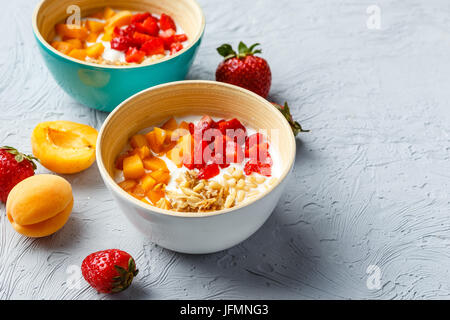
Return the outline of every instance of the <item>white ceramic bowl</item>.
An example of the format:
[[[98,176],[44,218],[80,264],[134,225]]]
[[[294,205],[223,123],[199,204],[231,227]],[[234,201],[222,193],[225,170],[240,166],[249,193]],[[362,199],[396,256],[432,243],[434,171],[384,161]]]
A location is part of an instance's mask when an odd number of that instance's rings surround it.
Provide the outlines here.
[[[278,111],[268,101],[249,91],[232,85],[211,81],[180,81],[157,86],[140,92],[121,103],[106,119],[100,131],[97,146],[97,163],[102,177],[121,210],[135,227],[154,242],[163,247],[178,252],[197,254],[217,252],[231,247],[245,240],[260,228],[270,215],[283,192],[286,182],[286,178],[293,168],[295,153],[295,140],[288,123]],[[198,115],[206,114],[226,118],[235,117],[254,128],[268,130],[269,140],[271,129],[278,129],[281,139],[276,147],[282,160],[282,174],[272,189],[262,193],[253,201],[240,206],[213,212],[191,213],[176,212],[153,207],[133,197],[119,187],[114,180],[114,161],[134,133],[160,123],[172,115],[180,116],[193,114]]]

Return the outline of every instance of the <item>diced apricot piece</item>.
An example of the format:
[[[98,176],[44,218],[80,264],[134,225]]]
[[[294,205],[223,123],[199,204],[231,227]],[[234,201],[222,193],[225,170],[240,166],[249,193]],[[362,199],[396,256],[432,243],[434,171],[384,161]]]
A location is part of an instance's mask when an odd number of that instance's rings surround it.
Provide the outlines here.
[[[57,50],[64,54],[69,54],[74,48],[71,44],[66,42],[60,41],[53,41],[51,45]]]
[[[166,164],[164,160],[153,156],[149,158],[143,160],[143,164],[145,169],[155,171],[160,169],[164,171],[169,172],[169,171]]]
[[[73,49],[69,54],[70,57],[80,60],[82,60],[84,61],[87,55],[86,49]]]
[[[92,58],[98,58],[103,52],[105,48],[103,44],[101,43],[94,43],[96,44],[89,46],[90,47],[86,48],[86,55]]]
[[[158,170],[151,172],[150,175],[153,179],[155,179],[157,183],[161,183],[168,184],[170,179],[170,173],[162,169],[158,169]]]
[[[141,199],[145,197],[145,192],[141,185],[139,184],[137,184],[134,188],[127,192],[137,199],[141,200]]]
[[[165,195],[164,191],[160,190],[151,190],[146,194],[148,198],[149,198],[153,205],[157,205],[156,204],[159,200],[165,196]]]
[[[148,146],[147,140],[145,136],[140,134],[136,134],[130,138],[130,145],[134,148],[139,148],[144,146]]]
[[[165,130],[173,131],[174,130],[178,128],[178,125],[174,117],[172,117],[166,121],[162,126],[161,128]]]
[[[137,179],[144,175],[145,174],[145,170],[143,164],[143,163],[139,155],[131,155],[133,156],[126,157],[123,161],[123,173],[125,178],[128,179]]]
[[[183,129],[189,132],[189,123],[185,122],[187,121],[182,121],[179,126],[180,129]]]
[[[67,38],[84,40],[86,39],[88,35],[88,31],[85,27],[72,24],[57,24],[55,27],[57,34],[61,36],[62,38],[66,37]]]
[[[143,160],[151,155],[150,152],[150,150],[148,146],[143,146],[141,147],[136,149],[136,155],[137,153],[142,160]]]
[[[108,7],[107,6],[104,10],[103,15],[103,19],[108,19],[115,15],[116,13],[112,8]]]
[[[153,177],[148,174],[145,174],[141,179],[140,183],[145,192],[147,192],[153,188],[156,183],[156,181]]]
[[[67,174],[79,172],[88,168],[95,160],[95,154],[96,142],[98,133],[97,130],[87,125],[66,121],[49,121],[38,124],[33,131],[31,139],[33,154],[39,159],[41,164],[48,169],[54,172],[62,174]]]
[[[105,23],[93,20],[87,20],[86,22],[86,26],[89,31],[91,32],[98,33],[102,31],[103,31],[104,27],[105,27]]]
[[[181,151],[182,150],[178,147],[175,147],[168,151],[166,155],[177,167],[181,167],[183,162],[183,157]]]
[[[81,49],[83,48],[83,44],[80,39],[69,39],[64,41],[72,45],[74,49]]]
[[[169,139],[170,137],[170,136],[166,130],[156,127],[155,127],[153,131],[155,132],[155,142],[160,145],[162,146],[168,137]]]
[[[104,27],[122,27],[122,26],[130,24],[132,16],[131,12],[127,10],[125,10],[117,13],[112,16],[113,17],[108,18],[104,17],[108,20],[106,20],[106,26]]]
[[[114,31],[114,27],[105,27],[104,33],[101,39],[103,41],[111,41],[111,40],[113,37]]]
[[[91,32],[86,39],[86,42],[93,43],[95,43],[96,42],[99,35],[99,33],[95,33]]]
[[[161,145],[158,145],[156,142],[155,132],[154,131],[150,131],[152,132],[147,133],[145,137],[146,137],[148,143],[153,152],[158,153],[159,153],[161,149]]]
[[[119,183],[119,186],[126,191],[129,191],[134,188],[137,184],[136,180],[128,179]]]

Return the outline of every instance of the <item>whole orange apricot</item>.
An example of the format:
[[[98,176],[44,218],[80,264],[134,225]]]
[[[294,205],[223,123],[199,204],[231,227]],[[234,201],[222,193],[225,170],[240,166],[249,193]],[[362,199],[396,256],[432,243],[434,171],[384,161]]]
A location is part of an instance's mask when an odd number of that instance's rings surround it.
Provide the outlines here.
[[[31,139],[33,155],[38,158],[43,166],[52,171],[61,174],[70,174],[79,172],[90,167],[95,160],[95,154],[96,142],[98,134],[97,130],[87,125],[77,123],[69,121],[50,121],[40,123],[34,128]]]
[[[50,235],[62,228],[67,221],[73,208],[73,197],[71,185],[68,181],[61,177],[55,175],[45,174],[41,174],[27,178],[16,185],[11,191],[8,197],[6,205],[6,211],[8,219],[16,231],[28,237],[42,237]]]

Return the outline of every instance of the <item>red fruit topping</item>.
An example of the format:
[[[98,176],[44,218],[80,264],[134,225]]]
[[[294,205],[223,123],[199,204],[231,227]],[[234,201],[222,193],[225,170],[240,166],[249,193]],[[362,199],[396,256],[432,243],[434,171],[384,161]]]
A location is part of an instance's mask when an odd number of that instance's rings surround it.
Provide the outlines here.
[[[177,35],[174,35],[174,41],[177,42],[183,42],[187,41],[188,38],[186,34],[181,34]]]
[[[113,38],[110,43],[111,44],[111,48],[120,51],[125,52],[131,48],[129,47],[132,47],[136,45],[135,41],[130,37],[126,36],[120,36]]]
[[[220,173],[220,169],[218,165],[216,164],[209,164],[204,167],[205,168],[200,169],[198,176],[198,179],[204,179],[206,180],[216,176]]]
[[[152,36],[142,33],[135,31],[133,37],[134,41],[140,45],[144,44],[147,41],[153,38],[152,37]]]
[[[164,42],[164,47],[166,50],[170,50],[171,43],[172,44],[175,40],[175,30],[173,29],[167,29],[167,30],[159,32],[159,36]]]
[[[248,89],[267,99],[271,84],[271,70],[266,60],[260,57],[253,56],[254,54],[261,53],[261,49],[253,50],[260,44],[254,44],[248,48],[243,42],[239,42],[239,53],[236,53],[229,44],[224,44],[216,50],[224,57],[224,61],[220,63],[216,71],[216,80],[236,85]]]
[[[168,15],[164,13],[162,13],[160,19],[159,24],[160,22],[160,27],[162,30],[173,29],[175,32],[176,30],[176,25],[173,19]]]
[[[162,42],[161,38],[153,37],[148,36],[151,37],[141,46],[141,50],[143,51],[148,55],[164,54],[165,53],[163,40]]]
[[[189,130],[191,135],[194,135],[195,126],[191,121],[189,124]]]
[[[143,60],[145,56],[145,52],[140,50],[135,47],[130,47],[126,53],[126,54],[125,58],[127,62],[132,63],[141,63]]]
[[[263,163],[259,162],[255,163],[251,163],[251,161],[250,161],[246,163],[244,168],[244,172],[246,175],[250,175],[254,172],[268,177],[271,176],[271,164],[267,163]]]
[[[33,160],[37,160],[36,158],[30,155],[25,155],[21,153],[14,148],[6,146],[0,147],[0,201],[5,202],[12,188],[17,184],[28,177],[33,176],[36,166]]]
[[[143,12],[145,13],[138,13],[133,15],[131,19],[131,24],[143,22],[144,21],[152,15],[148,12]]]
[[[183,45],[179,42],[175,42],[170,45],[170,54],[174,54],[179,51],[181,51],[183,49]]]
[[[157,21],[154,17],[150,16],[144,22],[140,23],[136,23],[136,30],[142,33],[144,33],[153,36],[158,36],[159,31],[159,27],[158,26]]]
[[[138,274],[134,259],[127,252],[116,249],[110,249],[108,250],[98,251],[87,256],[83,261],[81,267],[82,274],[85,279],[93,288],[102,293],[114,293],[122,291],[130,286],[134,277]]]
[[[123,28],[115,27],[114,32],[115,35],[117,36],[128,37],[132,38],[134,33],[136,30],[136,29],[135,25],[131,24]]]

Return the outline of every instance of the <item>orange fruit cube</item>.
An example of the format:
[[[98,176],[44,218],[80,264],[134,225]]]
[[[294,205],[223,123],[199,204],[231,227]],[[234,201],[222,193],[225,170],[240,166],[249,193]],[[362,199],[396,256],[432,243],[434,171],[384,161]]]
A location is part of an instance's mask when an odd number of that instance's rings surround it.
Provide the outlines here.
[[[76,59],[84,61],[87,55],[86,50],[84,49],[74,49],[70,51],[69,56]]]
[[[153,188],[156,183],[156,180],[148,174],[145,174],[141,179],[140,183],[145,192],[147,192]]]
[[[72,45],[69,43],[61,41],[53,41],[51,45],[57,50],[64,54],[68,54],[74,49],[73,45]]]
[[[72,45],[74,49],[81,49],[83,48],[83,44],[80,39],[69,39],[64,41]]]
[[[178,167],[181,167],[183,162],[183,158],[181,150],[179,147],[174,147],[166,153],[167,157]]]
[[[172,131],[178,128],[178,125],[174,117],[172,117],[166,121],[162,126],[161,128],[165,130]]]
[[[139,184],[138,183],[131,191],[131,192],[136,198],[141,199],[144,197],[145,197],[145,191],[141,185]]]
[[[97,42],[97,39],[99,35],[99,33],[95,33],[91,32],[86,39],[86,42],[93,43]]]
[[[128,179],[137,179],[141,177],[145,174],[145,170],[143,164],[143,163],[139,155],[133,155],[128,157],[124,158],[123,163],[123,173],[125,178]]]
[[[150,175],[157,183],[161,183],[168,184],[170,179],[170,173],[162,169],[158,169],[158,170],[151,172]]]
[[[104,33],[101,39],[103,41],[111,41],[111,40],[113,37],[114,31],[114,27],[105,27]]]
[[[129,180],[125,180],[119,183],[119,186],[126,191],[129,191],[134,188],[137,184],[138,183],[134,180],[128,179]]]
[[[153,205],[157,205],[156,204],[159,200],[165,196],[165,195],[164,191],[160,190],[151,190],[146,194],[148,198],[149,198]]]
[[[147,140],[145,136],[140,134],[135,134],[137,135],[132,136],[130,140],[130,145],[134,148],[140,148],[144,146],[148,146]]]
[[[72,24],[58,24],[55,26],[56,32],[56,33],[62,37],[62,38],[66,37],[67,38],[84,40],[86,39],[88,35],[88,31],[85,27]]]
[[[150,156],[150,150],[148,146],[142,146],[141,148],[137,148],[136,150],[136,154],[138,154],[142,160]]]
[[[105,26],[105,23],[93,20],[87,20],[86,22],[86,26],[89,31],[92,32],[97,33],[102,32]]]
[[[169,171],[166,164],[164,160],[153,156],[143,160],[143,164],[145,169],[153,171],[160,170],[160,169],[164,171],[169,172]]]
[[[86,49],[86,55],[92,58],[98,58],[103,53],[104,49],[105,49],[103,44],[101,43],[97,43],[93,45],[92,45],[87,48]]]
[[[102,18],[104,19],[108,19],[115,15],[117,13],[114,10],[109,7],[106,7],[103,12],[103,16]]]

